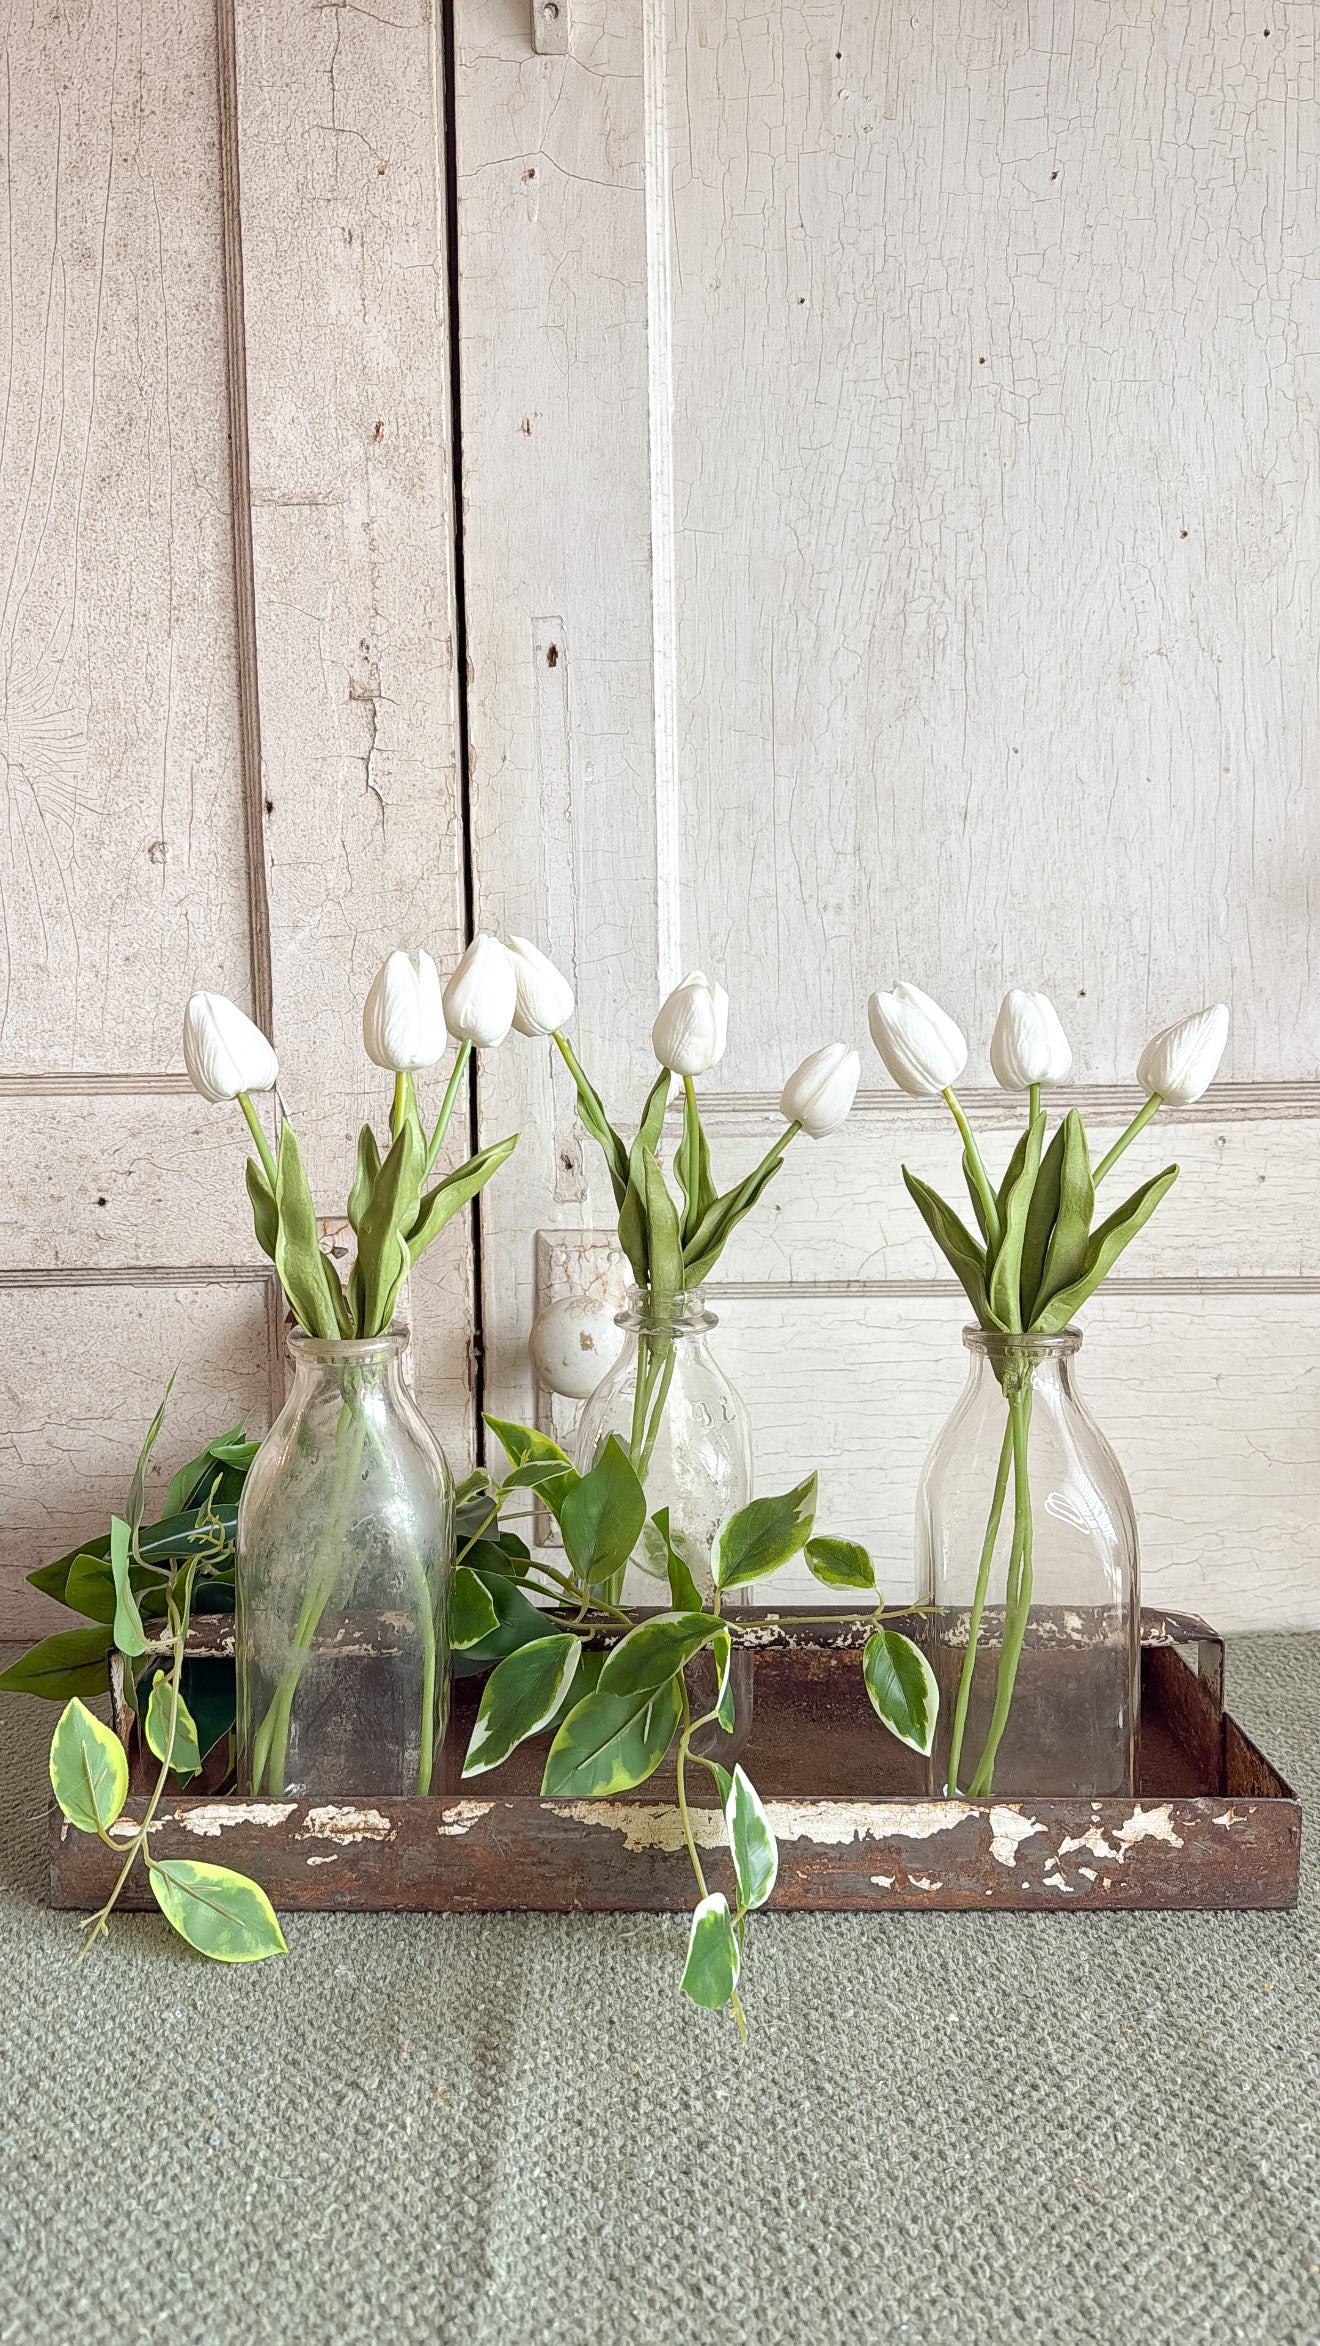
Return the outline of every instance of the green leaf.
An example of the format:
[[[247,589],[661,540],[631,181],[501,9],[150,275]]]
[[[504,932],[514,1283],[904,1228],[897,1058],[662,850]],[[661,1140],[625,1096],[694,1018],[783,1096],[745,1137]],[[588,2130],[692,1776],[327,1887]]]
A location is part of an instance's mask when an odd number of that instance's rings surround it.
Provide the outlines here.
[[[652,1154],[657,1151],[673,1086],[674,1078],[670,1070],[662,1069],[647,1097],[634,1146],[639,1146]]]
[[[684,1080],[684,1132],[675,1159],[675,1172],[684,1200],[681,1234],[684,1247],[693,1239],[702,1219],[717,1201],[717,1194],[711,1173],[708,1141],[701,1119],[695,1087],[690,1077]]]
[[[558,1511],[566,1551],[579,1578],[588,1585],[603,1581],[626,1563],[638,1541],[647,1512],[644,1490],[627,1455],[616,1436],[609,1435],[592,1470],[565,1492]]]
[[[728,2005],[736,1989],[741,1965],[738,1943],[724,1894],[716,1892],[701,1899],[694,1911],[681,1985],[684,1994],[695,2004],[707,2010],[720,2010]]]
[[[921,1648],[896,1631],[881,1629],[868,1638],[863,1653],[863,1675],[868,1695],[879,1718],[900,1742],[929,1757],[939,1709],[938,1684]]]
[[[990,1307],[985,1272],[985,1252],[959,1218],[936,1192],[904,1165],[901,1172],[904,1182],[932,1236],[950,1264],[967,1294],[978,1321],[988,1329],[1002,1326]]]
[[[91,1628],[57,1632],[31,1647],[0,1674],[0,1691],[27,1693],[46,1699],[64,1701],[73,1696],[104,1694],[108,1686],[107,1658],[114,1642],[109,1626]]]
[[[140,1529],[144,1509],[146,1473],[150,1455],[163,1425],[174,1382],[178,1373],[176,1368],[169,1377],[162,1400],[149,1427],[137,1460],[131,1484],[127,1512],[127,1519],[130,1535],[130,1543]]]
[[[112,1515],[110,1534],[110,1562],[116,1601],[113,1618],[114,1643],[119,1652],[130,1657],[140,1655],[147,1647],[140,1614],[130,1581],[130,1527],[126,1521]]]
[[[644,1530],[643,1537],[649,1532],[658,1544],[661,1558],[661,1567],[668,1579],[672,1606],[679,1611],[696,1612],[702,1609],[702,1598],[688,1561],[676,1536],[670,1530],[670,1510],[665,1507],[656,1510]],[[652,1544],[648,1541],[648,1553]]]
[[[54,1794],[65,1818],[81,1831],[92,1833],[109,1828],[122,1810],[130,1785],[127,1758],[120,1740],[77,1699],[69,1700],[56,1726],[49,1753],[49,1773]]]
[[[811,1533],[814,1516],[817,1479],[814,1473],[785,1495],[756,1500],[727,1518],[717,1532],[712,1552],[712,1573],[717,1588],[724,1589],[752,1582],[779,1568],[802,1550]]]
[[[620,1135],[609,1122],[600,1099],[569,1048],[564,1054],[575,1084],[580,1119],[588,1133],[602,1149],[610,1176],[616,1209],[622,1209],[629,1185],[628,1152]]]
[[[1034,1325],[1041,1333],[1054,1334],[1065,1328],[1078,1309],[1100,1285],[1119,1256],[1148,1221],[1177,1177],[1179,1168],[1175,1165],[1167,1168],[1131,1195],[1092,1235],[1086,1250],[1082,1273],[1071,1285],[1055,1294],[1037,1314]]]
[[[226,1868],[192,1859],[150,1860],[149,1877],[155,1899],[170,1924],[189,1944],[215,1961],[248,1963],[287,1951],[280,1925],[265,1893],[255,1882]]]
[[[410,1120],[405,1120],[381,1167],[359,1229],[355,1278],[360,1301],[359,1336],[370,1337],[381,1333],[389,1325],[398,1291],[409,1266],[409,1245],[405,1235],[417,1214],[422,1169],[415,1129]]]
[[[207,1469],[216,1458],[224,1458],[226,1463],[232,1462],[225,1456],[231,1446],[241,1441],[243,1426],[241,1421],[216,1442],[208,1444],[204,1449],[175,1473],[168,1486],[162,1514],[167,1518],[175,1515],[196,1499]]]
[[[235,1502],[217,1503],[208,1512],[204,1509],[189,1510],[176,1517],[168,1517],[140,1531],[138,1542],[138,1556],[143,1563],[150,1564],[185,1559],[211,1548],[216,1532],[224,1534],[225,1551],[231,1550],[236,1530],[238,1509]],[[101,1543],[89,1543],[89,1552],[96,1553]]]
[[[449,1637],[452,1648],[460,1651],[480,1645],[498,1630],[498,1617],[487,1587],[468,1563],[456,1567],[451,1577],[448,1608]],[[492,1543],[482,1542],[482,1546],[489,1547]]]
[[[777,1845],[761,1799],[740,1765],[735,1767],[732,1776],[712,1762],[713,1771],[719,1783],[736,1878],[740,1911],[753,1911],[765,1905],[773,1892],[778,1870]]]
[[[193,1723],[198,1750],[203,1759],[236,1725],[236,1684],[234,1660],[210,1655],[185,1656],[179,1689]],[[145,1711],[151,1699],[153,1669],[144,1670],[136,1683],[139,1715]]]
[[[1064,1141],[1056,1216],[1037,1290],[1029,1299],[1023,1282],[1024,1325],[1031,1325],[1036,1313],[1056,1294],[1073,1285],[1084,1274],[1095,1201],[1089,1146],[1079,1113],[1071,1109],[1063,1125]]]
[[[731,1680],[732,1638],[727,1628],[721,1627],[711,1646],[716,1669],[717,1690],[716,1699],[716,1722],[725,1733],[732,1733],[736,1724],[735,1699]]]
[[[448,1222],[484,1188],[517,1146],[519,1135],[515,1134],[479,1152],[448,1175],[425,1196],[415,1219],[407,1233],[407,1244],[410,1261],[413,1265]]]
[[[354,1176],[347,1204],[348,1219],[355,1236],[358,1232],[379,1175],[381,1163],[378,1146],[371,1125],[364,1123],[360,1130],[356,1155]]]
[[[68,1572],[63,1599],[69,1607],[92,1621],[109,1625],[113,1623],[118,1599],[109,1559],[85,1551],[75,1556]]]
[[[632,1629],[609,1651],[598,1683],[602,1691],[623,1695],[654,1693],[681,1670],[688,1659],[717,1636],[719,1623],[707,1613],[675,1612],[655,1616]]]
[[[581,1639],[569,1634],[554,1634],[529,1643],[508,1656],[491,1674],[482,1695],[462,1772],[465,1780],[498,1767],[520,1742],[544,1729],[559,1710],[576,1675],[582,1653]]]
[[[1064,1154],[1069,1124],[1077,1111],[1071,1111],[1055,1132],[1042,1157],[1028,1212],[1023,1242],[1020,1275],[1020,1291],[1024,1326],[1030,1326],[1037,1305],[1045,1259],[1058,1211]]]
[[[279,1213],[265,1168],[258,1159],[250,1158],[245,1163],[245,1180],[253,1216],[255,1235],[262,1250],[272,1261],[276,1260],[279,1234]]]
[[[628,1179],[620,1205],[618,1229],[620,1243],[632,1266],[637,1283],[644,1287],[655,1283],[650,1249],[652,1239],[649,1178],[646,1169],[648,1155],[654,1161],[673,1079],[668,1070],[663,1070],[649,1093],[637,1135],[628,1154]]]
[[[598,1688],[576,1704],[557,1733],[548,1756],[541,1789],[545,1798],[609,1796],[637,1785],[652,1774],[667,1754],[682,1715],[680,1683],[672,1677],[654,1693],[613,1694]]]
[[[989,1276],[989,1304],[993,1315],[1007,1329],[1020,1329],[1023,1323],[1020,1287],[1022,1257],[1028,1213],[1039,1167],[1046,1125],[1045,1113],[1040,1111],[1027,1131],[1017,1171],[1005,1192],[1001,1210],[1002,1234]]]
[[[689,1287],[697,1287],[709,1276],[733,1231],[752,1209],[768,1184],[781,1167],[789,1136],[786,1132],[758,1167],[740,1184],[714,1201],[703,1215],[691,1238],[684,1246],[684,1282]]]
[[[572,1462],[558,1444],[537,1429],[502,1420],[487,1414],[483,1420],[500,1442],[510,1461],[511,1473],[503,1480],[514,1487],[534,1487],[551,1512],[557,1515],[564,1492],[579,1480]],[[527,1474],[528,1468],[554,1466],[559,1474],[548,1477]]]
[[[159,1670],[154,1674],[144,1721],[144,1731],[149,1748],[162,1763],[168,1760],[173,1773],[181,1777],[189,1777],[200,1772],[202,1762],[196,1726],[180,1691],[175,1721],[171,1756],[170,1725],[172,1694],[170,1680]]]
[[[871,1590],[875,1588],[874,1568],[868,1550],[859,1543],[831,1537],[809,1539],[804,1547],[805,1559],[814,1577],[827,1586]]]
[[[277,1161],[276,1199],[278,1222],[274,1259],[284,1292],[296,1319],[307,1334],[327,1339],[351,1336],[354,1332],[338,1275],[320,1247],[317,1220],[293,1125],[286,1119],[281,1128]]]
[[[961,1161],[962,1172],[983,1242],[988,1244],[990,1235],[985,1203],[980,1186],[968,1155],[964,1149]]]
[[[454,1670],[457,1675],[467,1675],[546,1634],[547,1620],[544,1612],[532,1604],[512,1580],[502,1573],[479,1570],[474,1575],[480,1580],[492,1602],[498,1626],[476,1645],[454,1656]]]

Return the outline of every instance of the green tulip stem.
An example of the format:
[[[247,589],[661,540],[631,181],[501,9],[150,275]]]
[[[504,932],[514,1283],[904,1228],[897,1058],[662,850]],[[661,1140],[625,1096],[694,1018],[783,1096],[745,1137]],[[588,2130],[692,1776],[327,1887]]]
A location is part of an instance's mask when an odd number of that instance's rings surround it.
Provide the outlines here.
[[[460,1086],[472,1049],[471,1041],[464,1039],[460,1045],[442,1103],[439,1115],[428,1149],[422,1175],[423,1186],[431,1174],[451,1121]]]
[[[1009,1407],[1014,1475],[1014,1532],[1007,1577],[1004,1631],[992,1714],[980,1761],[968,1787],[969,1798],[987,1797],[992,1787],[995,1760],[1009,1714],[1030,1613],[1033,1584],[1033,1504],[1029,1478],[1028,1443],[1032,1404],[1032,1390],[1028,1382],[1010,1397]]]
[[[1152,1119],[1164,1103],[1162,1096],[1157,1092],[1151,1094],[1140,1110],[1094,1170],[1093,1181],[1096,1187],[1130,1144]]]
[[[975,1136],[953,1089],[950,1085],[944,1089],[943,1096],[953,1115],[964,1143],[969,1165],[985,1217],[989,1252],[993,1253],[1000,1247],[1001,1227],[997,1198],[987,1173]]]
[[[1041,1086],[1038,1082],[1029,1086],[1029,1098],[1028,1121],[1029,1125],[1033,1125],[1040,1112],[1040,1102]]]
[[[391,1136],[392,1140],[397,1140],[407,1114],[408,1098],[408,1077],[405,1071],[400,1070],[395,1073],[393,1098],[390,1123]]]
[[[245,1091],[240,1091],[236,1096],[255,1142],[273,1195],[276,1187],[276,1165],[269,1141],[258,1117],[250,1095]]]
[[[1013,1421],[1010,1415],[1006,1423],[968,1628],[968,1642],[960,1673],[956,1697],[946,1781],[946,1796],[957,1799],[963,1740],[992,1561],[1001,1521],[1013,1451]]]

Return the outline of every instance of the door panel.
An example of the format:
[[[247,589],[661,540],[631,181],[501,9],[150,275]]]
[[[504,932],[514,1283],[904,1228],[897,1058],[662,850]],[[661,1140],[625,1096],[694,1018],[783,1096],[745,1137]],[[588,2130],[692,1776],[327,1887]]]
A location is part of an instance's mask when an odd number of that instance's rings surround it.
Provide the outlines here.
[[[770,1140],[784,1070],[835,1034],[863,1044],[867,1086],[845,1136],[790,1152],[789,1167],[721,1264],[722,1352],[753,1403],[763,1489],[811,1463],[902,1586],[917,1465],[959,1379],[958,1304],[900,1186],[901,1159],[957,1184],[952,1134],[888,1088],[864,1038],[866,993],[904,973],[948,1003],[975,1041],[967,1100],[1002,1165],[1013,1109],[990,1085],[985,1046],[1006,984],[1049,989],[1069,1026],[1096,1135],[1128,1120],[1135,1055],[1152,1028],[1217,995],[1235,1007],[1224,1084],[1132,1151],[1132,1179],[1181,1156],[1185,1177],[1089,1320],[1087,1393],[1122,1450],[1142,1509],[1147,1588],[1237,1624],[1320,1621],[1312,1506],[1320,1465],[1313,1377],[1319,1011],[1307,969],[1320,872],[1314,828],[1298,824],[1317,750],[1312,348],[1320,323],[1305,165],[1320,119],[1287,26],[1229,35],[1207,0],[1177,11],[1147,0],[1117,26],[1102,0],[1033,15],[953,0],[902,17],[863,6],[573,0],[569,58],[536,57],[516,0],[460,0],[458,172],[472,812],[479,918],[542,938],[580,987],[579,1050],[619,1118],[637,1113],[656,998],[688,966],[717,972],[735,1003],[712,1122],[720,1172],[753,1162]],[[482,1136],[522,1125],[519,1157],[483,1205],[488,1385],[495,1408],[531,1410],[525,1334],[568,1254],[533,1233],[608,1230],[609,1195],[548,1047],[523,1045],[482,1065]],[[591,1239],[578,1264],[613,1276]]]
[[[6,1143],[0,1262],[6,1309],[0,1632],[16,1635],[68,1619],[24,1587],[21,1575],[122,1504],[142,1433],[177,1363],[167,1451],[241,1415],[260,1427],[283,1387],[279,1311],[245,1208],[238,1115],[197,1100],[181,1070],[181,1006],[195,986],[226,992],[270,1028],[326,1221],[343,1212],[357,1122],[383,1091],[360,1046],[360,1001],[384,952],[406,942],[452,960],[464,933],[453,683],[452,523],[445,249],[436,38],[429,12],[308,11],[293,0],[157,0],[73,11],[35,0],[9,13],[5,305],[9,359],[0,470],[0,700],[6,805],[0,845],[0,1097]],[[461,1225],[413,1299],[422,1403],[460,1459],[471,1447],[469,1248]]]

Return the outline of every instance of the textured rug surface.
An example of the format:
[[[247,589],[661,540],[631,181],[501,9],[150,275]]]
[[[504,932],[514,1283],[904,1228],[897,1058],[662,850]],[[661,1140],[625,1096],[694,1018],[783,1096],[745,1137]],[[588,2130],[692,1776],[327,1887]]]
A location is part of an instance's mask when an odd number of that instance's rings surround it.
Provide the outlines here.
[[[685,1927],[678,1918],[290,1918],[288,1958],[249,1970],[205,1965],[151,1916],[122,1917],[98,1955],[79,1965],[76,1919],[43,1908],[44,1753],[54,1710],[11,1697],[0,1708],[10,1794],[0,1938],[0,2339],[4,2346],[167,2340],[175,2346],[433,2341],[442,2346],[829,2346],[901,2339],[915,2346],[1316,2346],[1320,2333],[1320,1933],[1312,1833],[1296,1915],[767,1917],[757,1920],[745,1982],[753,2039],[683,2006],[676,1990]],[[1230,1650],[1229,1704],[1314,1807],[1320,1794],[1320,1637],[1239,1639]]]

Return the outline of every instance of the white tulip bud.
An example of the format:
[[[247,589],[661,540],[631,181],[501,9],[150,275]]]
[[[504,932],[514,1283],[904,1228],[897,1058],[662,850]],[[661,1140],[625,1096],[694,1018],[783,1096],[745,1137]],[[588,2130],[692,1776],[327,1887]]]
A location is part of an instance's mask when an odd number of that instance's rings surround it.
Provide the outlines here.
[[[188,1003],[184,1020],[183,1049],[187,1071],[197,1092],[213,1103],[234,1099],[241,1093],[267,1092],[274,1087],[278,1074],[277,1056],[265,1035],[231,1001],[217,993],[196,993]]]
[[[1046,995],[1015,988],[1003,998],[990,1048],[990,1062],[997,1081],[1006,1091],[1017,1092],[1036,1086],[1051,1086],[1065,1082],[1072,1071],[1073,1053],[1054,1006]]]
[[[1229,1027],[1229,1010],[1223,1003],[1206,1008],[1167,1028],[1146,1045],[1138,1064],[1137,1079],[1147,1094],[1157,1094],[1171,1107],[1187,1106],[1200,1098],[1213,1080],[1225,1050]]]
[[[420,950],[414,959],[398,949],[385,960],[370,988],[363,1011],[363,1036],[367,1054],[377,1066],[397,1072],[427,1068],[435,1064],[448,1046],[438,970],[431,956]]]
[[[553,962],[528,940],[510,935],[506,946],[515,971],[517,1002],[512,1024],[520,1034],[531,1037],[551,1035],[565,1026],[574,1013],[575,1000],[572,988]]]
[[[474,938],[447,984],[443,997],[444,1020],[452,1037],[478,1047],[496,1047],[506,1038],[517,1006],[517,983],[513,961],[501,941],[483,931]]]
[[[702,971],[689,974],[667,997],[654,1023],[652,1037],[654,1052],[661,1065],[681,1076],[698,1076],[712,1069],[723,1055],[726,1044],[729,1001],[726,991],[717,983],[709,982]]]
[[[930,997],[912,985],[899,982],[891,993],[873,993],[867,1009],[873,1042],[894,1081],[909,1094],[920,1097],[938,1094],[954,1084],[967,1063],[967,1042],[956,1024]]]
[[[822,1138],[842,1126],[851,1110],[860,1079],[860,1059],[858,1053],[837,1042],[810,1054],[789,1078],[781,1096],[780,1113],[788,1123],[796,1122],[810,1138]]]

